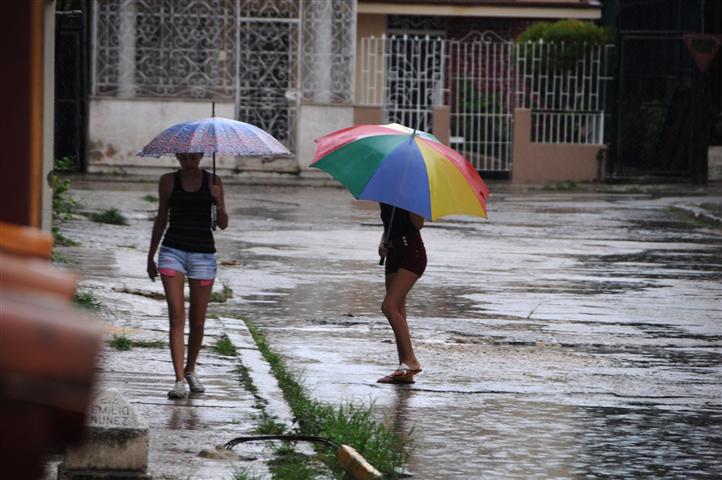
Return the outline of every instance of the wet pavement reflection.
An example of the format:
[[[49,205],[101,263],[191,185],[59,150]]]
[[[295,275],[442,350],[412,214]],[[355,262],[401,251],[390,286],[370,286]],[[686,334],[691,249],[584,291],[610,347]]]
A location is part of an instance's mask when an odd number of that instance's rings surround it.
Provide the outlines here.
[[[375,402],[379,415],[404,434],[412,431],[415,449],[407,469],[418,479],[631,477],[719,478],[722,463],[722,230],[677,216],[671,208],[682,203],[722,202],[722,197],[665,197],[645,195],[527,192],[515,193],[500,186],[492,197],[489,221],[458,217],[428,224],[423,233],[429,257],[428,270],[409,296],[408,314],[417,353],[425,368],[413,386],[376,385],[375,380],[394,368],[396,360],[391,332],[380,312],[384,280],[374,252],[382,233],[376,204],[355,201],[341,189],[229,186],[227,204],[232,206],[231,228],[216,234],[222,265],[218,281],[233,288],[231,301],[211,307],[216,314],[243,315],[267,330],[271,343],[319,399],[331,402]],[[142,201],[143,192],[84,191],[80,193],[94,209],[120,205],[132,216],[131,226],[88,230],[86,221],[73,221],[64,228],[65,235],[99,249],[123,246],[114,253],[139,262],[131,276],[142,278],[153,207]],[[115,290],[98,286],[107,303],[144,300]],[[195,420],[170,416],[169,421],[191,429]]]

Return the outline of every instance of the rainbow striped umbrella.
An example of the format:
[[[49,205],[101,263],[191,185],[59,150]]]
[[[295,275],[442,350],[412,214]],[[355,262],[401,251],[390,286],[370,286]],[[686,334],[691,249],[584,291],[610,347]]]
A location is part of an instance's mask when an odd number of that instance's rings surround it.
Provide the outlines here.
[[[443,144],[433,135],[393,123],[386,125],[360,125],[340,130],[316,139],[317,150],[311,166],[326,171],[339,181],[358,199],[382,202],[416,213],[431,221],[449,215],[469,215],[487,217],[486,200],[489,195],[489,190],[473,166],[457,152]]]

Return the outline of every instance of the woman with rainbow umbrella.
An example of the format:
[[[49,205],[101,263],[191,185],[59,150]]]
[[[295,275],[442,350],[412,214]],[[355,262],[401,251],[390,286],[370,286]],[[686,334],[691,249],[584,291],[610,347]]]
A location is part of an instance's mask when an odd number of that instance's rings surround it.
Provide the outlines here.
[[[414,353],[406,315],[406,298],[412,287],[426,270],[426,251],[419,231],[424,226],[424,219],[433,220],[449,215],[472,215],[486,217],[486,200],[489,194],[488,189],[472,165],[457,152],[441,143],[435,136],[397,124],[383,125],[360,125],[333,132],[316,140],[317,150],[311,166],[326,171],[339,181],[358,199],[379,201],[384,231],[379,247],[380,265],[386,257],[385,275],[386,294],[381,308],[391,325],[396,342],[399,365],[392,373],[379,379],[380,383],[413,383],[415,375],[423,370]]]

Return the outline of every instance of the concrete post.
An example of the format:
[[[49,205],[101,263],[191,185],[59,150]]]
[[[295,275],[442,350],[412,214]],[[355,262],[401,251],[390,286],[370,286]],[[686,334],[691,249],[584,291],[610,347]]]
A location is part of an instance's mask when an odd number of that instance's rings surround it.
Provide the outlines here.
[[[432,110],[432,133],[444,144],[448,146],[450,137],[450,106],[441,105],[443,106],[434,106]]]

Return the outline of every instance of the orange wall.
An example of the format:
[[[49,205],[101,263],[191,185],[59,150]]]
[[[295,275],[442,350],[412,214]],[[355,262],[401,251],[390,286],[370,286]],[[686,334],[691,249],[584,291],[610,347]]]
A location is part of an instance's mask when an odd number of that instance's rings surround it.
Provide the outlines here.
[[[43,81],[43,0],[38,0],[3,2],[3,18],[7,19],[0,31],[0,56],[3,60],[3,73],[0,77],[0,87],[3,109],[3,119],[0,131],[0,143],[3,147],[0,181],[0,221],[36,227],[40,226],[42,184],[42,135]]]
[[[597,155],[600,149],[607,148],[603,145],[531,143],[531,111],[527,109],[515,109],[514,117],[512,175],[512,184],[542,184],[569,180],[583,182],[600,181],[598,175],[603,175],[604,165],[598,165]]]

